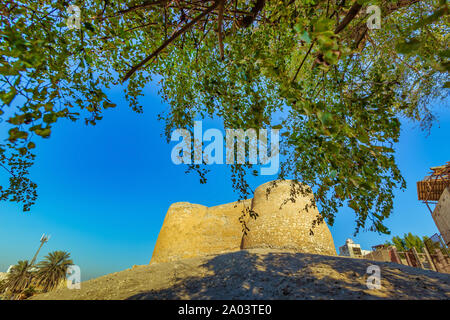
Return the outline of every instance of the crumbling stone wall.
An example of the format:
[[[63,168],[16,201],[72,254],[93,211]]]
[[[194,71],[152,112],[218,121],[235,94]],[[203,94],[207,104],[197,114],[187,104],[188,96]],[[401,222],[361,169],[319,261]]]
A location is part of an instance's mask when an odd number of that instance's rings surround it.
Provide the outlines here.
[[[317,208],[313,205],[313,194],[308,186],[294,183],[290,181],[274,181],[262,185],[256,189],[253,199],[211,207],[185,202],[174,203],[170,206],[165,218],[152,255],[151,263],[168,262],[193,257],[235,251],[242,249],[265,247],[290,250],[301,252],[336,255],[332,236],[325,222],[314,224],[319,215]],[[244,237],[239,219],[245,209],[247,213],[244,220],[250,230]],[[256,219],[249,218],[249,209],[257,214]]]

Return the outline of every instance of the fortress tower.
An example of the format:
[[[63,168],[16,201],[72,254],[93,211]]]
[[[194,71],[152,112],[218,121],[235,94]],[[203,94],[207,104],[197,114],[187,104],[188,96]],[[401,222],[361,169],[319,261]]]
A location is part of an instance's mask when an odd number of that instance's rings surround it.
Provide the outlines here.
[[[252,248],[267,248],[282,249],[291,251],[329,255],[336,255],[333,239],[325,221],[319,222],[320,215],[314,203],[313,195],[309,186],[301,184],[288,180],[279,180],[266,183],[257,188],[252,199],[211,207],[185,202],[174,203],[169,207],[156,243],[152,258],[150,263],[168,262],[192,257],[216,254]],[[240,221],[243,211],[246,211],[246,224],[250,230],[244,237]],[[249,218],[249,211],[256,213],[256,218]]]

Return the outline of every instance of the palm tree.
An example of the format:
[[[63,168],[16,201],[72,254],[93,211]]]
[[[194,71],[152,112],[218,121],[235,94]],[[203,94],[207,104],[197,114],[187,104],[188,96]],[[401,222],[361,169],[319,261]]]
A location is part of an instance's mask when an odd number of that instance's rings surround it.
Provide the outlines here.
[[[31,265],[29,264],[28,260],[20,260],[16,265],[12,267],[10,273],[7,274],[7,278],[3,281],[1,285],[0,292],[8,290],[12,295],[14,297],[19,294],[29,286],[32,280],[33,276],[31,269]]]
[[[36,277],[36,282],[37,286],[41,287],[44,292],[51,290],[57,286],[61,281],[65,279],[67,268],[74,263],[70,258],[70,253],[63,251],[55,251],[51,252],[37,265],[38,269]]]

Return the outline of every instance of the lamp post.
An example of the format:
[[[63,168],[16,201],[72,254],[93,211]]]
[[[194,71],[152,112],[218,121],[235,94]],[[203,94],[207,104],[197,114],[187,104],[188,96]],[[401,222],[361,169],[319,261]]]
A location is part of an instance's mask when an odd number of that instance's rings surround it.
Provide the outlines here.
[[[39,252],[42,247],[50,238],[51,237],[44,234],[43,234],[40,240],[40,244],[41,243],[39,247],[30,264],[30,267],[32,267],[37,257]]]

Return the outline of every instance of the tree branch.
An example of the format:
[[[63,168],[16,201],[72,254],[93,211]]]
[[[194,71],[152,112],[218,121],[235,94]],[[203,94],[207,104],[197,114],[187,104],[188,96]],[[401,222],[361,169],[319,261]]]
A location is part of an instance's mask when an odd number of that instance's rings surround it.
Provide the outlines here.
[[[161,0],[152,2],[146,1],[145,3],[131,7],[128,8],[124,10],[119,11],[118,14],[120,15],[135,11],[141,9],[153,6],[164,4],[168,2],[167,0]]]
[[[223,34],[223,15],[224,11],[225,3],[226,0],[220,0],[219,10],[218,15],[218,41],[219,43],[220,57],[222,61],[224,58],[224,53]]]
[[[129,70],[121,82],[124,82],[130,78],[137,70],[143,66],[150,60],[157,55],[182,34],[194,25],[205,16],[212,11],[219,5],[220,1],[216,0],[213,5],[212,5],[207,9],[188,23],[175,33],[159,47],[151,54],[148,56],[138,64]]]
[[[343,30],[355,17],[358,13],[362,7],[356,0],[355,2],[350,9],[347,14],[342,21],[336,28],[334,32],[336,34],[337,34]]]
[[[0,164],[1,168],[2,167],[14,177],[15,177],[14,173],[11,171],[5,166],[1,163]]]
[[[410,6],[421,1],[422,0],[398,0],[397,3],[392,3],[388,5],[385,7],[381,8],[382,12],[382,17],[385,18],[394,12],[403,8],[406,7]],[[354,43],[354,48],[358,48],[363,40],[365,39],[368,32],[369,31],[365,20],[358,25],[353,29],[356,29],[356,35],[354,36],[355,44]]]
[[[313,41],[310,46],[309,49],[305,55],[303,59],[294,76],[292,80],[292,82],[294,82],[305,61],[312,49],[315,43],[314,41]]]

